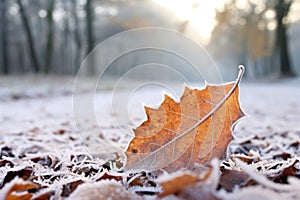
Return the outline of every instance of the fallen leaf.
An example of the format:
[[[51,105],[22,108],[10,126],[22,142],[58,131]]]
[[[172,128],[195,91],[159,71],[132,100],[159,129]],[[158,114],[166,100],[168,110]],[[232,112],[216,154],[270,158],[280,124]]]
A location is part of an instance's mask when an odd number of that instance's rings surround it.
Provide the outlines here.
[[[16,169],[18,170],[12,169],[11,169],[8,171],[7,172],[3,180],[2,179],[2,184],[0,185],[0,189],[1,188],[7,183],[11,181],[16,177],[19,177],[23,179],[24,180],[25,180],[31,176],[33,171],[33,168],[31,167],[24,167],[26,168]]]
[[[5,196],[5,200],[21,200],[31,199],[32,195],[33,195],[30,191],[30,190],[34,191],[40,188],[41,187],[37,184],[30,182],[15,182],[7,192]]]
[[[185,173],[170,180],[164,181],[163,181],[159,183],[162,188],[163,193],[159,194],[159,197],[163,197],[171,194],[175,194],[179,192],[185,188],[186,187],[194,184],[200,180],[198,176],[192,174],[186,173]]]
[[[81,180],[75,180],[77,181],[73,181],[68,183],[64,185],[63,184],[61,196],[63,197],[67,197],[81,184],[85,182]]]
[[[46,156],[44,155],[42,156],[37,156],[29,159],[33,162],[36,163],[37,163],[43,166],[53,167],[54,166],[58,163],[58,158],[47,155]]]
[[[39,194],[36,195],[36,194],[32,196],[31,200],[47,200],[51,199],[51,197],[55,195],[55,191],[50,191],[52,190],[48,191],[47,191],[43,193]]]
[[[270,177],[273,181],[277,183],[281,183],[288,184],[288,177],[291,176],[295,176],[299,171],[300,170],[296,167],[295,166],[298,162],[299,164],[299,160],[296,159],[288,165],[286,166],[280,171],[276,174],[273,175],[273,177]]]
[[[157,180],[163,191],[157,197],[169,197],[172,195],[178,197],[182,199],[216,199],[214,195],[214,191],[216,190],[219,183],[220,178],[219,167],[219,162],[217,159],[213,159],[210,163],[210,167],[206,169],[199,173],[191,172],[190,170],[186,171],[180,171],[173,173],[161,175]]]
[[[221,168],[221,173],[219,187],[224,189],[227,191],[232,192],[235,186],[241,187],[246,185],[250,180],[249,176],[245,172],[236,170],[222,169]]]
[[[125,169],[144,169],[153,171],[164,168],[166,171],[171,172],[183,168],[192,169],[195,163],[206,164],[214,157],[223,158],[225,154],[228,143],[232,140],[231,129],[232,125],[240,118],[245,115],[239,106],[239,91],[238,86],[245,68],[240,67],[240,71],[236,81],[219,86],[207,85],[203,90],[193,89],[186,87],[178,103],[170,97],[166,95],[164,100],[158,109],[145,107],[147,120],[134,130],[135,136],[130,142],[126,151],[127,160]]]
[[[132,178],[130,178],[130,182],[128,183],[128,187],[133,187],[137,186],[144,187],[155,187],[158,185],[152,180],[151,179],[151,175],[150,177],[147,173],[143,172],[141,173],[140,173],[136,175]]]
[[[238,154],[232,154],[230,157],[233,159],[237,158],[243,161],[244,162],[248,163],[249,164],[254,163],[252,162],[257,162],[261,160],[260,157],[257,157],[253,155],[250,153],[248,154],[250,155]]]
[[[65,134],[66,130],[62,129],[60,129],[58,130],[53,132],[53,134],[57,135],[61,135]]]
[[[6,166],[13,167],[14,165],[12,161],[4,159],[1,159],[0,162],[0,167]]]
[[[123,179],[122,175],[120,174],[113,174],[106,171],[104,172],[101,174],[100,174],[99,178],[98,178],[94,181],[109,180],[122,181]]]
[[[0,154],[0,158],[4,157],[2,156],[10,157],[14,157],[14,155],[11,148],[6,146],[2,148],[1,149]]]

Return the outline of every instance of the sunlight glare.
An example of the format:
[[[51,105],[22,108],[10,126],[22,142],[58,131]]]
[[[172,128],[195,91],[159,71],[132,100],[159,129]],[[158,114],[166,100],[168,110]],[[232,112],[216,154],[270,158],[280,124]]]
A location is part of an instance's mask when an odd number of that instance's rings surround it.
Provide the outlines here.
[[[212,31],[216,23],[215,18],[215,9],[223,6],[224,2],[223,0],[216,0],[212,1],[202,0],[152,0],[157,4],[173,12],[178,18],[184,22],[188,20],[190,25],[196,30],[205,42],[209,40]]]

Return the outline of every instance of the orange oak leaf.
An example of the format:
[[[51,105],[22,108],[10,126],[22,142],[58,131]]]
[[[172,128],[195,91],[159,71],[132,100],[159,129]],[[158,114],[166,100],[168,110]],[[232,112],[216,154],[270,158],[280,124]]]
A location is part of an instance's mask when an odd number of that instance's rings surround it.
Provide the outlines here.
[[[231,130],[233,124],[244,115],[239,103],[239,85],[244,71],[244,67],[240,65],[240,70],[236,81],[222,85],[207,85],[203,90],[193,89],[186,87],[178,103],[166,94],[161,105],[156,109],[145,107],[147,120],[134,130],[135,136],[130,142],[127,148],[126,153],[127,159],[125,169],[142,169],[154,171],[159,169],[163,169],[169,172],[184,168],[190,169],[193,168],[195,163],[207,165],[213,157],[223,158],[226,152],[227,146],[232,139]]]

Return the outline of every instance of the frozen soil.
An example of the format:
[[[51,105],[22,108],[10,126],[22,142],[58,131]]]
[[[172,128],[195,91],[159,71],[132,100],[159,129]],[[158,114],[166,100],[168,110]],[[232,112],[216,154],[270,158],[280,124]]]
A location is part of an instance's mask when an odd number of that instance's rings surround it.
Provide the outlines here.
[[[93,199],[101,198],[122,199],[139,199],[148,198],[156,199],[160,189],[159,185],[151,175],[140,172],[124,172],[120,169],[123,165],[124,157],[123,153],[132,135],[123,133],[129,130],[127,126],[136,126],[144,120],[144,116],[141,105],[131,106],[129,117],[123,113],[118,113],[118,109],[112,110],[111,105],[112,94],[110,89],[95,92],[96,106],[93,114],[98,117],[96,121],[90,120],[89,116],[83,116],[79,119],[74,119],[73,95],[73,78],[67,77],[0,77],[0,141],[1,153],[0,158],[1,196],[7,195],[12,187],[17,184],[32,182],[38,185],[35,192],[26,190],[34,199],[58,199],[62,198]],[[212,181],[207,181],[200,186],[188,187],[174,194],[163,197],[167,199],[176,199],[195,198],[203,188],[209,187],[208,199],[251,199],[255,197],[261,199],[300,199],[299,183],[300,171],[299,161],[300,149],[300,78],[264,82],[257,82],[245,81],[241,83],[240,97],[241,105],[247,116],[239,121],[234,130],[234,140],[229,148],[228,158],[224,161],[219,161],[216,177],[211,177]],[[163,95],[158,91],[154,90],[143,93],[143,99],[155,98],[158,104]],[[242,177],[240,181],[227,183],[226,170],[239,170],[238,174],[231,175]],[[86,84],[82,86],[79,96],[84,98],[90,86],[88,80]]]

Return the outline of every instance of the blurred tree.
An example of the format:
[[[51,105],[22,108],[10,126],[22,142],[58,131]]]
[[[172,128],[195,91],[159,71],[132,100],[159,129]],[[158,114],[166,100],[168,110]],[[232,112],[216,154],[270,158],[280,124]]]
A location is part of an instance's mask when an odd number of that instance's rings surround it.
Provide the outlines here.
[[[9,72],[9,66],[8,51],[8,47],[7,43],[8,39],[7,34],[7,24],[8,26],[7,19],[7,0],[2,0],[0,1],[1,3],[1,22],[0,22],[2,27],[1,28],[1,35],[2,55],[3,62],[2,65],[2,71],[4,74],[8,74]]]
[[[96,43],[104,40],[111,36],[127,29],[151,26],[159,26],[171,28],[176,28],[178,20],[168,13],[151,0],[140,1],[140,0],[65,0],[38,0],[33,2],[29,0],[16,0],[12,1],[4,0],[0,0],[0,44],[0,71],[4,73],[35,73],[40,72],[62,74],[73,74],[77,72],[84,56],[92,51]],[[96,74],[96,60],[90,56],[88,62],[89,67],[86,72],[89,74]],[[116,44],[116,48],[123,48],[123,44]]]
[[[51,67],[52,54],[53,50],[53,34],[54,30],[53,25],[53,12],[55,4],[55,0],[49,0],[49,4],[48,6],[47,13],[48,31],[47,35],[46,52],[45,64],[44,71],[46,73],[48,73]]]
[[[79,21],[76,6],[76,0],[73,0],[71,1],[72,5],[71,15],[74,20],[74,38],[76,47],[75,50],[76,51],[75,56],[75,61],[74,61],[76,66],[75,67],[74,72],[77,72],[79,70],[81,58],[82,41],[81,40],[79,26]]]
[[[284,76],[292,76],[295,74],[294,73],[291,66],[290,61],[288,50],[287,26],[287,17],[291,6],[293,2],[293,0],[277,0],[276,5],[275,3],[276,19],[277,23],[276,36],[277,36],[276,43],[276,50],[279,51],[280,59],[280,66],[281,74]]]
[[[87,0],[86,3],[85,7],[86,17],[86,22],[87,28],[86,30],[88,47],[87,50],[87,54],[89,53],[93,50],[95,41],[93,33],[93,26],[94,12],[92,4],[94,2],[91,0]],[[89,65],[89,72],[90,74],[94,74],[95,69],[94,68],[94,60],[93,55],[91,55],[89,61],[88,59]]]
[[[72,49],[70,49],[71,36],[72,34],[70,26],[70,7],[71,5],[69,1],[62,1],[62,2],[61,6],[65,13],[63,18],[62,21],[62,26],[63,24],[62,31],[62,35],[61,35],[63,39],[61,42],[61,56],[64,58],[61,65],[64,66],[61,70],[62,73],[67,73],[69,68],[71,64],[70,59],[71,58],[73,53]]]
[[[23,4],[22,1],[23,0],[17,0],[18,6],[19,4],[20,12],[21,16],[25,30],[27,36],[29,48],[31,58],[33,66],[35,72],[39,72],[41,68],[40,67],[37,56],[35,49],[34,38],[33,40],[32,31],[31,27],[30,29],[29,20]]]
[[[89,52],[93,49],[94,45],[93,27],[93,20],[94,16],[93,11],[94,13],[92,6],[92,0],[87,0],[86,3],[85,7],[86,15],[87,30],[88,48],[88,52]]]
[[[282,0],[261,1],[247,0],[243,1],[239,0],[232,0],[226,2],[223,9],[217,11],[216,18],[217,24],[212,33],[211,41],[213,41],[212,45],[221,46],[226,48],[230,48],[232,56],[242,64],[251,65],[252,70],[254,75],[264,75],[276,70],[274,67],[274,58],[279,57],[275,54],[279,53],[280,67],[280,74],[284,76],[293,74],[289,59],[288,49],[287,26],[287,17],[293,0],[286,1]],[[224,55],[223,48],[215,47],[216,55]]]

